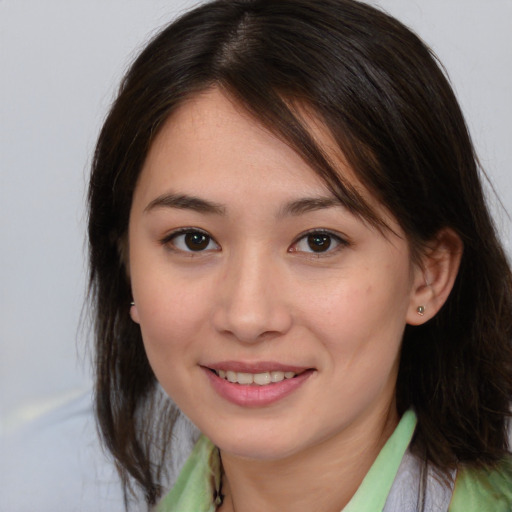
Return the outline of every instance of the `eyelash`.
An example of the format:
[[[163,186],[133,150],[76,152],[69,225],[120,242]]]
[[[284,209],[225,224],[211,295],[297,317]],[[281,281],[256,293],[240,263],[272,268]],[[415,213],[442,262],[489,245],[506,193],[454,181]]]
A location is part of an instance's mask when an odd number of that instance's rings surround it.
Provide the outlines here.
[[[303,253],[317,258],[327,256],[336,253],[343,248],[349,246],[350,242],[340,235],[328,230],[320,229],[313,229],[298,236],[288,249],[288,253]],[[192,256],[207,252],[221,250],[220,246],[210,234],[202,229],[190,227],[186,227],[175,230],[161,239],[160,243],[172,251],[178,252]],[[207,244],[203,247],[199,245],[198,250],[194,250],[187,246],[189,248],[178,247],[176,243],[176,239],[181,236],[185,237],[188,235],[194,236],[198,235],[207,239],[202,242]],[[327,243],[326,250],[315,251],[309,244],[314,241],[315,236],[320,244]],[[311,250],[298,250],[297,247],[301,241],[305,241]],[[333,240],[336,244],[334,248],[331,247]],[[214,244],[215,248],[209,248],[210,244]],[[187,244],[185,238],[182,244]],[[317,247],[322,248],[319,244]],[[325,240],[323,243],[322,238]]]
[[[349,241],[341,235],[325,229],[314,229],[301,234],[297,237],[288,250],[288,252],[301,252],[317,258],[329,256],[350,245]],[[294,248],[302,241],[309,242],[308,237],[315,237],[320,238],[324,237],[329,239],[328,242],[327,250],[323,251],[316,251],[312,249],[311,251],[305,250],[300,251]],[[333,240],[337,244],[335,247],[331,248]]]
[[[191,256],[198,255],[207,251],[218,250],[220,249],[220,245],[213,239],[209,233],[198,228],[187,227],[178,229],[167,235],[159,241],[162,245],[166,246],[169,250],[183,253]],[[207,245],[199,250],[187,249],[176,246],[176,239],[181,236],[185,237],[188,235],[199,235],[207,238]],[[208,248],[212,242],[216,246],[214,249]],[[185,239],[182,243],[186,244]]]

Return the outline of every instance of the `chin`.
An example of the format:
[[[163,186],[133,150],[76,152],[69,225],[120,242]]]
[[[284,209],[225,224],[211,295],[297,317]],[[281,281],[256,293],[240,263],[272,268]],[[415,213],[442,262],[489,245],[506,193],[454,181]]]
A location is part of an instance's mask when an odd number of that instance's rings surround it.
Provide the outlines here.
[[[236,457],[265,461],[278,460],[283,459],[296,453],[302,449],[308,444],[306,440],[296,435],[298,433],[286,428],[282,425],[278,426],[275,425],[267,426],[260,424],[259,429],[253,424],[258,420],[252,420],[252,428],[246,426],[233,424],[232,428],[219,429],[217,424],[212,428],[204,427],[203,433],[222,451]]]
[[[284,459],[293,455],[297,447],[288,446],[283,443],[271,443],[263,439],[255,441],[254,439],[248,439],[244,441],[241,440],[236,442],[230,441],[217,445],[222,452],[228,453],[232,456],[245,459],[264,461],[272,461]]]

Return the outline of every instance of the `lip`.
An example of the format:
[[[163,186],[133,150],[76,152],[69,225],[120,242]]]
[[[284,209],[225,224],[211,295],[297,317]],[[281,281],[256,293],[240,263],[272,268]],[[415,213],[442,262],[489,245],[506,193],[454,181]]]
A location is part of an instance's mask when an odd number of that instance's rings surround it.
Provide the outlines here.
[[[243,373],[260,373],[274,371],[301,373],[311,368],[310,367],[287,365],[276,362],[268,361],[263,361],[251,363],[236,361],[225,361],[216,363],[201,365],[201,366],[218,371],[220,370],[240,372]]]
[[[260,363],[252,364],[229,362],[233,364],[224,365],[225,363],[207,367],[201,366],[214,390],[224,399],[238,406],[255,408],[260,407],[264,407],[275,403],[285,398],[300,388],[309,378],[315,370],[308,368],[303,368],[286,365],[281,365],[273,363]],[[251,373],[259,373],[267,371],[292,371],[299,374],[295,377],[263,386],[255,385],[243,385],[236,383],[232,383],[218,376],[213,370],[218,370],[220,369]]]

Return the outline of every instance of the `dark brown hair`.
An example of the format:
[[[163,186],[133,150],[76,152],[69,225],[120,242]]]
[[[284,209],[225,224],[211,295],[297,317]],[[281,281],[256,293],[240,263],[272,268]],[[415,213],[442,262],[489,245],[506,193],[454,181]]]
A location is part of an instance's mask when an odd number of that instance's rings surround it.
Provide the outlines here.
[[[455,231],[465,244],[461,264],[452,294],[436,317],[420,327],[406,326],[396,392],[399,414],[413,406],[419,419],[413,447],[442,471],[462,464],[491,465],[507,452],[506,426],[512,394],[512,275],[485,204],[476,158],[461,111],[446,77],[429,49],[401,23],[368,5],[352,0],[218,0],[198,7],[168,26],[147,45],[126,75],[101,132],[95,152],[89,194],[90,287],[95,316],[96,366],[96,410],[102,437],[115,458],[125,484],[132,480],[141,486],[150,505],[159,497],[165,450],[170,441],[174,411],[158,399],[156,380],[145,355],[139,327],[129,319],[130,284],[123,260],[132,195],[147,153],[162,124],[187,98],[216,85],[246,108],[256,119],[292,147],[352,210],[380,228],[383,224],[353,187],[342,181],[299,114],[306,108],[314,113],[330,131],[361,182],[394,214],[416,252],[446,226]]]

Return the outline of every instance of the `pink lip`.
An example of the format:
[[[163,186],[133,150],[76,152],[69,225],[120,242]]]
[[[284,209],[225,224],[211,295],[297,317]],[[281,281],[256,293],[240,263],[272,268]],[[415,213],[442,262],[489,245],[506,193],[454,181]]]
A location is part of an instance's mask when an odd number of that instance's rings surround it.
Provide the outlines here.
[[[236,383],[232,383],[220,377],[208,368],[202,367],[212,386],[219,395],[230,402],[240,406],[249,407],[263,407],[274,403],[284,398],[292,393],[300,387],[312,374],[315,371],[311,369],[302,369],[300,374],[293,378],[262,386],[254,384],[250,385],[243,385]],[[267,371],[270,369],[262,370],[260,365],[256,370],[249,371],[247,365],[243,364],[236,367],[243,367],[246,372],[253,373]],[[278,369],[275,364],[272,369],[276,371],[298,371],[291,369],[283,370],[279,369],[285,367],[281,365]],[[232,371],[244,371],[242,370],[234,370],[232,366],[228,368]],[[228,369],[225,365],[221,369]]]

